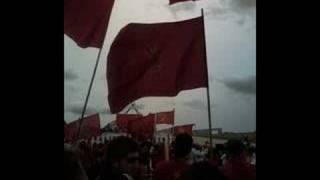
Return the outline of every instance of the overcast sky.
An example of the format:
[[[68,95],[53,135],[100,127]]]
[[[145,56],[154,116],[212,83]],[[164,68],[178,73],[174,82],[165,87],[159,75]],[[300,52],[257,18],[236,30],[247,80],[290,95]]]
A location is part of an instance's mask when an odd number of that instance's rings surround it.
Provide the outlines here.
[[[256,0],[202,0],[195,2],[178,3],[169,7],[168,0],[116,0],[111,17],[98,69],[89,101],[86,114],[100,113],[101,127],[115,119],[115,115],[110,113],[107,98],[108,92],[106,78],[106,59],[110,45],[121,28],[132,22],[146,23],[169,22],[178,21],[200,16],[202,7],[205,12],[205,27],[210,86],[212,124],[213,128],[221,128],[225,131],[242,132],[255,131],[256,127],[256,6]],[[65,77],[64,87],[65,121],[68,123],[80,118],[98,50],[94,48],[81,49],[68,37],[64,35],[64,55]],[[154,97],[142,98],[136,101],[140,111],[144,114],[151,112],[159,112],[175,109],[175,124],[195,123],[195,129],[208,128],[208,113],[206,88],[201,88],[181,92],[175,97]],[[157,128],[166,128],[165,124]],[[121,112],[126,112],[126,108]]]

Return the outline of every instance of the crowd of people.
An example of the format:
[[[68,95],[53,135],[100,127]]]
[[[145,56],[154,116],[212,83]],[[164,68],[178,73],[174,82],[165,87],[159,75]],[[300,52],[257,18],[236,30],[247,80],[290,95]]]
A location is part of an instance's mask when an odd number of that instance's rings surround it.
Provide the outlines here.
[[[178,134],[171,143],[163,139],[155,141],[148,140],[140,141],[127,136],[121,136],[110,139],[106,139],[97,143],[89,143],[89,141],[80,141],[73,144],[65,143],[64,152],[64,168],[65,180],[161,180],[210,180],[256,180],[255,165],[255,146],[252,146],[246,139],[242,140],[229,140],[225,145],[216,145],[215,148],[210,147],[208,142],[202,145],[194,144],[192,137],[188,134]]]

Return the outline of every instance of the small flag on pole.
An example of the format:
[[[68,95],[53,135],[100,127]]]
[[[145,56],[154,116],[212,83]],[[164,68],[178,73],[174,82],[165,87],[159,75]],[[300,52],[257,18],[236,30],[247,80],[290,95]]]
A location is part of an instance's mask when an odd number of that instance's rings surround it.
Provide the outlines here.
[[[99,114],[95,114],[83,118],[83,122],[82,122],[80,130],[80,134],[79,139],[88,139],[94,137],[99,136],[101,132],[100,129],[100,119]],[[65,136],[67,141],[75,141],[79,138],[77,137],[79,129],[80,121],[80,120],[76,120],[65,126]]]
[[[174,128],[174,134],[175,136],[182,133],[186,133],[191,135],[192,137],[193,132],[192,134],[192,129],[194,125],[195,124],[188,124],[184,125],[176,126]]]
[[[120,131],[123,132],[128,132],[128,126],[129,122],[133,120],[142,118],[143,116],[139,114],[117,114],[116,117],[116,124]]]
[[[149,114],[149,115],[139,118],[135,119],[130,121],[128,125],[128,133],[129,133],[133,136],[131,137],[135,137],[139,139],[152,139],[154,131],[154,127],[155,114]]]
[[[156,124],[172,124],[173,126],[174,122],[174,109],[173,111],[163,112],[156,113]]]

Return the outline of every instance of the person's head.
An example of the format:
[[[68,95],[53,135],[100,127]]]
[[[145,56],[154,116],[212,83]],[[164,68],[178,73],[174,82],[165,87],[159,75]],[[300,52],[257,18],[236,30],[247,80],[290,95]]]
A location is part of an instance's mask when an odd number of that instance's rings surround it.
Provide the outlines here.
[[[165,138],[163,137],[162,139],[162,143],[165,143]]]
[[[182,174],[182,178],[180,179],[187,180],[226,180],[226,179],[222,172],[217,168],[212,165],[207,161],[201,161],[203,162],[199,162],[192,164],[190,168]]]
[[[64,180],[88,180],[88,178],[82,166],[78,157],[75,152],[66,148],[64,150]]]
[[[176,159],[179,159],[187,157],[190,153],[192,149],[193,140],[191,136],[190,135],[186,133],[182,133],[177,135],[174,143],[173,144],[174,154]]]
[[[116,168],[122,172],[123,173],[127,173],[133,176],[138,172],[136,172],[139,167],[139,148],[137,143],[132,139],[128,137],[122,136],[121,136],[112,140],[109,144],[106,153],[106,162],[111,163],[112,167]]]
[[[251,156],[255,153],[255,148],[253,147],[249,147],[247,151],[248,155]]]
[[[244,144],[240,141],[242,140],[233,139],[231,140],[229,140],[226,145],[226,149],[228,156],[232,158],[235,157],[242,155],[245,149]]]
[[[206,155],[206,158],[210,159],[214,158],[219,157],[219,156],[218,152],[216,148],[208,148],[208,151]]]

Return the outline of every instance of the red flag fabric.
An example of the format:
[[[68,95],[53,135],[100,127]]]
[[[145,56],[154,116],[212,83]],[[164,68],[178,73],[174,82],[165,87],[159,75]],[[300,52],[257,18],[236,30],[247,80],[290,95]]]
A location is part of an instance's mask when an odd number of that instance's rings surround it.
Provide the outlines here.
[[[152,138],[153,136],[155,125],[155,114],[150,114],[148,115],[138,119],[131,120],[128,125],[128,131],[132,136],[133,137],[140,139],[145,139]]]
[[[101,135],[100,134],[100,119],[99,114],[93,114],[95,115],[88,116],[84,118],[81,125],[80,134],[80,139],[87,139]],[[78,130],[79,130],[80,120],[78,120],[66,125],[65,130],[65,137],[67,141],[69,141],[73,142],[77,140]]]
[[[182,133],[187,133],[191,135],[192,137],[193,132],[192,134],[192,129],[194,125],[195,124],[186,124],[188,125],[175,126],[174,128],[174,132],[175,136]]]
[[[128,25],[120,31],[113,43],[109,51],[107,68],[107,76],[109,93],[108,98],[111,112],[114,113],[121,111],[129,103],[142,97],[151,96],[176,96],[180,91],[202,87],[207,87],[207,71],[205,59],[205,45],[203,23],[202,17],[177,22],[150,24],[140,24],[134,23]]]
[[[131,120],[138,119],[142,118],[143,116],[139,114],[117,114],[116,117],[116,122],[117,126],[121,132],[128,132],[128,124]]]
[[[76,42],[81,48],[92,47],[101,48],[103,44],[104,37],[108,26],[109,20],[114,2],[114,0],[64,0],[64,33]]]
[[[169,0],[169,4],[171,4],[169,5],[181,2],[190,1],[198,1],[196,0]]]
[[[156,113],[156,124],[174,124],[174,111],[171,111],[167,112],[162,112]]]

